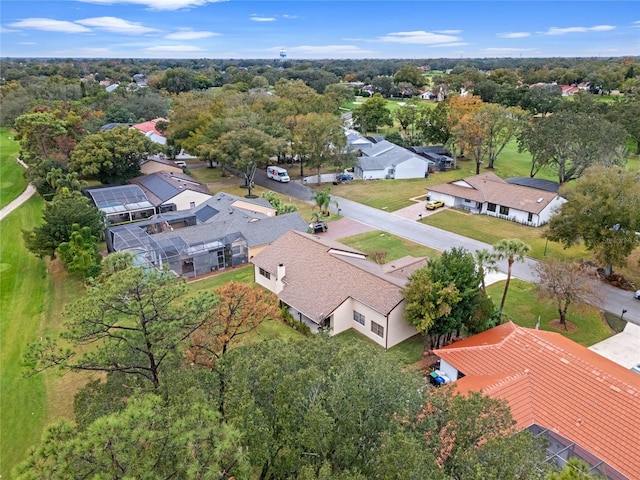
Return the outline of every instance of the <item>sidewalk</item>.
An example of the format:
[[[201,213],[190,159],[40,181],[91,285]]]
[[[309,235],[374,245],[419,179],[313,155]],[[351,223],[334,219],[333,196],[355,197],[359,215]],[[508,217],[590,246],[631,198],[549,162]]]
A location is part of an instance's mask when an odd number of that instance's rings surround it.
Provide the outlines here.
[[[19,196],[6,206],[0,210],[0,221],[4,219],[8,215],[32,197],[36,193],[36,189],[32,184],[28,184],[27,188]]]

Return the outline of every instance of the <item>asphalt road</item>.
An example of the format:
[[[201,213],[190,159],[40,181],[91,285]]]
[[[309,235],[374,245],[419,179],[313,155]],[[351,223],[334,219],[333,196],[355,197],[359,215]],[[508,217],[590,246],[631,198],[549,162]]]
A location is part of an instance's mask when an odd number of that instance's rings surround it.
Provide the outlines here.
[[[337,202],[339,206],[331,205],[330,209],[335,212],[339,209],[342,215],[370,226],[393,234],[440,251],[444,251],[453,247],[462,247],[470,251],[486,248],[491,250],[491,245],[414,221],[352,201],[339,197],[332,196],[332,200]],[[618,289],[598,281],[598,289],[602,298],[602,303],[594,302],[594,306],[620,316],[625,309],[624,320],[640,325],[640,300],[633,299],[633,292]],[[287,183],[279,183],[267,178],[265,172],[258,170],[254,179],[255,183],[283,194],[305,201],[310,201],[312,190],[298,181],[294,181]],[[524,263],[515,262],[512,269],[512,276],[530,282],[536,282],[535,266],[538,262],[528,257]],[[502,272],[506,272],[507,264],[505,260],[498,265]]]

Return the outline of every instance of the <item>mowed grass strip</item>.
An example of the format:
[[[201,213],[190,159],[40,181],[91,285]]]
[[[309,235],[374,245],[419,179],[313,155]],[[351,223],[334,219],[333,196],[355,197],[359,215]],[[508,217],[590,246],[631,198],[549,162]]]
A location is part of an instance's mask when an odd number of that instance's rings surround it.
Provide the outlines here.
[[[547,227],[531,227],[507,220],[485,215],[478,215],[447,209],[441,210],[435,214],[424,218],[423,223],[493,245],[503,239],[519,238],[532,247],[531,252],[527,255],[535,259],[554,258],[572,260],[589,259],[592,255],[581,245],[576,245],[566,249],[559,243],[548,241],[543,237]]]
[[[406,256],[435,258],[439,256],[440,252],[430,248],[390,234],[382,231],[372,231],[340,239],[339,242],[370,255],[376,251],[383,251],[387,253],[386,262],[390,262]]]
[[[24,378],[22,360],[27,344],[37,338],[45,309],[44,302],[51,285],[43,262],[28,252],[22,243],[21,230],[33,228],[41,214],[43,202],[39,197],[33,197],[21,207],[14,211],[1,222],[0,249],[0,339],[0,420],[0,475],[4,478],[10,478],[10,472],[14,465],[23,459],[28,447],[39,440],[47,415],[47,403],[45,381],[42,376]]]
[[[3,208],[20,195],[27,186],[27,182],[24,176],[24,168],[18,164],[16,160],[19,152],[19,143],[15,141],[13,133],[7,127],[0,127],[0,208]]]
[[[509,288],[503,313],[510,320],[523,327],[534,328],[539,316],[541,320],[540,329],[559,333],[572,340],[584,346],[590,346],[607,338],[614,334],[601,318],[599,309],[585,304],[571,305],[566,319],[577,326],[575,333],[556,329],[550,326],[548,322],[559,318],[555,301],[547,299],[539,299],[535,289],[535,285],[516,279],[512,279]],[[504,280],[487,287],[487,293],[492,299],[495,305],[499,305],[500,300],[504,290]]]

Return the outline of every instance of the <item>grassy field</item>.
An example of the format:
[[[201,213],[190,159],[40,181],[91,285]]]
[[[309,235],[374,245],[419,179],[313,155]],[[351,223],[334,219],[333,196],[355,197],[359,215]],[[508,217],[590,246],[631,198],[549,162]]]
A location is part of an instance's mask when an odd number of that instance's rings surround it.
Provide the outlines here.
[[[563,330],[557,330],[549,325],[550,321],[559,318],[558,312],[554,302],[550,300],[544,300],[538,299],[534,285],[513,278],[510,285],[504,310],[503,312],[508,319],[521,326],[534,329],[539,315],[541,319],[540,329],[559,333],[576,342],[586,346],[592,345],[611,336],[613,333],[600,316],[599,309],[587,305],[571,306],[566,319],[577,326],[577,330],[571,333]],[[487,292],[495,304],[499,304],[504,288],[504,282],[499,282],[487,287]]]
[[[423,223],[491,244],[496,243],[505,238],[518,238],[533,247],[529,254],[532,258],[541,259],[545,258],[545,248],[547,257],[570,259],[588,259],[591,255],[581,244],[565,250],[560,243],[548,242],[542,236],[548,227],[531,227],[507,220],[485,215],[475,215],[455,210],[444,209],[423,219]]]
[[[27,182],[23,175],[25,169],[19,165],[16,161],[19,149],[19,144],[13,138],[13,134],[7,127],[0,127],[0,208],[4,207],[17,197],[27,187]]]
[[[35,197],[4,219],[1,224],[2,232],[0,236],[0,320],[0,475],[4,478],[9,478],[11,468],[22,459],[28,447],[38,440],[47,417],[47,402],[45,380],[43,376],[22,378],[22,359],[27,343],[35,339],[39,333],[47,295],[51,288],[44,263],[25,250],[21,238],[21,230],[33,228],[44,204],[40,198]]]
[[[390,234],[382,231],[372,231],[340,239],[340,242],[344,244],[368,254],[377,250],[381,250],[387,252],[387,262],[401,258],[408,255],[415,257],[425,257],[434,258],[439,256],[441,253],[430,248]]]

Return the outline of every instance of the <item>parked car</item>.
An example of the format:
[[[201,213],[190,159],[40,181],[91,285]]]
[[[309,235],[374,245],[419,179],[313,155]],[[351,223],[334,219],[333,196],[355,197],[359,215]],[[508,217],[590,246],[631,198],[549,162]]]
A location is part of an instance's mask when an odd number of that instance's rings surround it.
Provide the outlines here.
[[[637,290],[634,295],[635,300],[636,299],[639,299],[640,301],[640,290]]]
[[[187,165],[185,161],[177,160],[179,161],[174,161],[175,164],[183,169],[187,167]]]
[[[341,173],[336,175],[336,180],[339,181],[350,181],[354,179],[354,177],[352,174],[348,173],[344,172],[346,173]]]
[[[310,232],[308,233],[317,233],[326,232],[328,229],[326,222],[322,221],[317,221],[319,222],[314,222],[310,224],[309,225],[310,229],[309,227]]]
[[[440,200],[431,200],[426,202],[426,209],[429,210],[434,210],[436,209],[444,206],[444,202]]]

